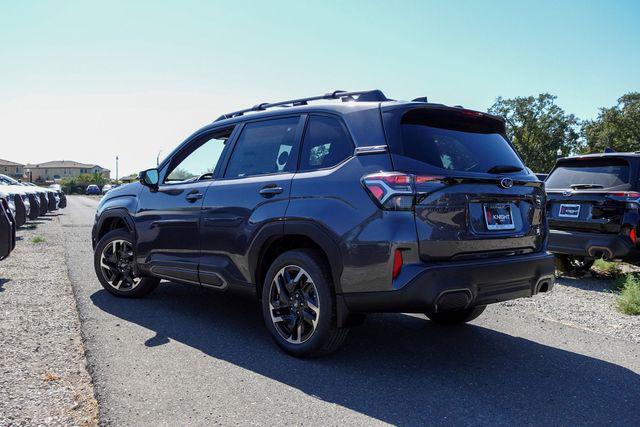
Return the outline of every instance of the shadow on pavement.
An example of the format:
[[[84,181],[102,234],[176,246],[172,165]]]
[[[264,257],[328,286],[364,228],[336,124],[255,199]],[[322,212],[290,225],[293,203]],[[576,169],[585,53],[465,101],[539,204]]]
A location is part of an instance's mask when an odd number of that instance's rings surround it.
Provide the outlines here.
[[[320,359],[300,360],[284,355],[271,340],[263,324],[255,297],[246,295],[205,293],[196,288],[164,282],[153,294],[142,300],[117,299],[102,289],[90,297],[97,307],[124,320],[138,324],[157,333],[145,345],[158,346],[174,340],[199,350],[212,357],[221,359],[296,388],[308,394],[383,421],[395,424],[447,423],[500,424],[514,423],[533,424],[609,424],[637,423],[639,417],[634,408],[640,397],[640,376],[630,370],[608,362],[559,349],[473,325],[446,328],[434,325],[425,319],[402,315],[371,315],[365,325],[353,330],[344,348],[334,355]]]

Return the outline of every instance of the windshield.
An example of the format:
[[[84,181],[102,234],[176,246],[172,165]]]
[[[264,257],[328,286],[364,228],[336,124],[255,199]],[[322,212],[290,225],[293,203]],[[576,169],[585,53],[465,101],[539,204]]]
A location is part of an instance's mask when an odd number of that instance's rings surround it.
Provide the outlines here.
[[[0,181],[2,181],[8,184],[13,185],[20,185],[19,181],[16,180],[6,175],[0,174]]]
[[[624,190],[630,188],[629,179],[629,168],[626,162],[616,161],[604,163],[600,162],[590,162],[582,160],[581,163],[561,164],[550,174],[546,181],[546,189],[566,189],[587,190],[610,189],[617,189]]]

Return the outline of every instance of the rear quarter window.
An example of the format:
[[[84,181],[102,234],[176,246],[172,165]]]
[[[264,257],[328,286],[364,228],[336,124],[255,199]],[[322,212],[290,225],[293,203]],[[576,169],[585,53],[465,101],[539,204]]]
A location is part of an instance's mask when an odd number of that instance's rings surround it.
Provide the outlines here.
[[[354,149],[351,139],[345,128],[339,120],[333,117],[312,115],[309,118],[303,142],[300,166],[300,171],[306,171],[333,167],[349,157],[353,155]]]

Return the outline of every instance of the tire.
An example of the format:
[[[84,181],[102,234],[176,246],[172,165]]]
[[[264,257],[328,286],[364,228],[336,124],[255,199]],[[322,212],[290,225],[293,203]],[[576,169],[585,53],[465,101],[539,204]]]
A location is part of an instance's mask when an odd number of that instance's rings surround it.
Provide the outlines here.
[[[266,327],[279,347],[287,353],[296,357],[315,357],[331,353],[340,347],[348,334],[348,328],[337,328],[336,323],[335,293],[329,271],[329,267],[317,251],[306,249],[287,251],[277,257],[268,270],[262,288],[262,311]]]
[[[146,296],[158,286],[160,279],[148,277],[139,277],[133,274],[135,258],[133,254],[134,241],[131,234],[126,229],[116,229],[106,234],[98,243],[94,252],[94,266],[98,279],[105,290],[118,297],[131,298],[138,298]]]
[[[576,278],[580,278],[588,273],[595,260],[591,258],[561,254],[556,254],[554,258],[555,267],[558,275]]]
[[[445,325],[453,325],[470,322],[480,316],[486,310],[486,305],[478,305],[480,306],[471,307],[464,310],[438,313],[425,313],[428,318],[435,323]]]

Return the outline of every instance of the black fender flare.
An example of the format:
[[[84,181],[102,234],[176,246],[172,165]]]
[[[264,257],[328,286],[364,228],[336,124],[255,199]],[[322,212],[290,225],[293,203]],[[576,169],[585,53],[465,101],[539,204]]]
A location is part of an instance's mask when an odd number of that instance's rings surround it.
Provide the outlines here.
[[[336,289],[336,293],[341,293],[342,289],[340,280],[343,268],[343,259],[339,245],[329,231],[322,226],[312,221],[300,220],[286,220],[284,223],[280,222],[276,222],[268,224],[261,228],[253,240],[248,252],[248,266],[250,270],[251,280],[254,284],[258,282],[256,275],[257,268],[266,247],[275,240],[290,235],[299,235],[307,237],[319,246],[327,256],[330,266],[332,279]]]
[[[301,221],[294,220],[285,222],[285,235],[303,235],[308,237],[316,243],[323,250],[327,257],[330,265],[331,273],[336,292],[338,294],[342,293],[341,278],[343,267],[343,259],[342,252],[336,240],[326,228],[317,223],[303,220]]]
[[[107,219],[116,218],[122,219],[127,227],[128,231],[134,235],[134,240],[136,237],[136,233],[133,219],[126,208],[114,208],[103,211],[97,220],[96,225],[94,229],[96,234],[94,237],[94,248],[98,240],[98,236],[103,228],[104,224]]]

